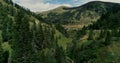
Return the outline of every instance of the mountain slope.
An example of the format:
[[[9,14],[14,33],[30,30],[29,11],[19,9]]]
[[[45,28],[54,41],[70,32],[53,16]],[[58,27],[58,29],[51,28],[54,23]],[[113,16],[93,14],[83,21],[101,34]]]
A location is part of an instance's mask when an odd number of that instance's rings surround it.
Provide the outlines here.
[[[117,9],[115,10],[111,10],[109,13],[108,11],[104,14],[101,15],[101,13],[101,12],[104,13],[103,11],[99,12],[98,12],[101,16],[100,19],[91,25],[89,26],[87,26],[79,30],[67,30],[62,27],[61,24],[64,25],[61,23],[57,23],[56,25],[49,23],[50,24],[44,23],[40,16],[37,15],[31,12],[16,4],[14,6],[11,0],[0,0],[0,63],[119,63],[120,61],[120,35],[119,24],[120,18],[119,20],[120,13],[120,9],[118,4],[114,8],[114,5],[111,5],[110,8],[113,6],[114,9]],[[60,7],[60,8],[61,9],[56,9],[54,12],[58,13],[59,11],[60,10],[61,10],[61,13],[58,14],[64,13],[69,11],[72,10],[76,11],[77,8],[79,12],[81,9],[80,10],[81,7],[71,8],[65,7]],[[96,4],[89,4],[81,6],[84,8],[81,12],[85,11],[83,10],[85,9],[90,10],[92,9],[88,7],[91,6],[96,9],[95,5],[97,6],[100,2],[97,1]],[[95,27],[98,25],[99,24],[101,25],[96,27],[98,27],[97,31],[96,28],[92,28],[92,26]],[[89,23],[87,23],[82,24],[85,25]],[[68,24],[71,26],[74,24]],[[96,3],[94,2],[89,2],[92,3]],[[61,19],[64,19],[62,16]],[[68,10],[68,11],[65,10],[69,9]],[[91,12],[94,10],[90,11]],[[73,15],[75,14],[70,14]]]
[[[116,30],[120,29],[120,17],[119,19],[120,15],[120,7],[116,7],[118,8],[114,8],[114,10],[106,13],[107,14],[103,14],[100,19],[96,22],[95,22],[87,27],[91,28],[89,29],[116,29]]]
[[[111,10],[118,6],[120,6],[120,4],[116,3],[105,2],[97,1],[92,1],[94,2],[90,2],[78,7],[72,7],[74,8],[66,7],[62,7],[64,6],[60,7],[56,8],[56,9],[45,12],[40,13],[39,15],[40,15],[47,21],[54,23],[58,23],[64,25],[64,27],[69,28],[81,28],[86,25],[86,26],[90,24],[92,23],[90,22],[95,22],[96,20],[100,18],[100,16],[108,11],[113,11]]]
[[[43,19],[39,16],[30,11],[29,10],[22,7],[12,2],[12,0],[0,0],[0,63],[58,63],[60,61],[62,63],[68,62],[64,55],[60,55],[63,54],[64,54],[64,52],[63,47],[65,50],[68,39],[68,38],[64,36],[61,32],[59,32],[54,25],[49,23],[50,24],[44,23]],[[57,38],[60,36],[62,36],[62,38],[60,39]],[[67,40],[65,41],[63,43],[63,40]]]
[[[71,44],[69,45],[68,50],[68,57],[72,58],[75,63],[88,63],[86,62],[93,63],[118,63],[120,62],[119,58],[120,59],[120,31],[120,7],[116,7],[118,8],[113,8],[115,9],[111,11],[106,13],[107,14],[103,14],[100,19],[96,22],[84,28],[81,28],[83,29],[77,31],[75,38]]]

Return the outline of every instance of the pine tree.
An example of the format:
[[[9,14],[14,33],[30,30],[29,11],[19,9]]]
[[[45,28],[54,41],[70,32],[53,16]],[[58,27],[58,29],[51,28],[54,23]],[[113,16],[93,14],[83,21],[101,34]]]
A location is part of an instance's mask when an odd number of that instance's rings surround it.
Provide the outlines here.
[[[105,40],[104,44],[107,45],[108,45],[112,42],[110,41],[111,39],[111,35],[110,31],[106,31]]]
[[[55,57],[57,61],[57,63],[66,63],[66,60],[65,53],[62,47],[57,46],[55,53]]]
[[[90,30],[89,33],[88,40],[93,40],[93,39],[94,34],[93,36],[93,30]]]
[[[6,41],[8,41],[7,32],[7,24],[9,20],[8,21],[8,17],[7,15],[6,19],[3,19],[2,24],[2,35],[4,43]]]
[[[1,32],[0,35],[0,63],[4,63],[3,60],[4,59],[3,56],[3,50],[1,44],[2,46],[2,41]]]
[[[9,41],[12,37],[11,35],[12,31],[13,27],[12,29],[13,26],[11,25],[13,25],[12,18],[11,18],[7,16],[5,20],[3,20],[2,25],[2,32],[3,42]]]
[[[15,17],[15,21],[14,25],[13,36],[12,35],[13,38],[11,42],[10,42],[12,50],[13,48],[12,54],[10,60],[11,63],[29,63],[33,61],[31,59],[33,51],[30,49],[32,49],[31,42],[30,34],[29,23],[29,16],[25,15],[23,11],[18,11],[18,13]]]
[[[98,40],[104,38],[104,30],[101,30],[99,35]]]
[[[32,40],[34,44],[33,46],[35,46],[35,49],[40,50],[43,48],[43,42],[44,38],[42,26],[39,22],[36,26],[35,20],[33,23],[32,35],[33,33],[33,39]]]

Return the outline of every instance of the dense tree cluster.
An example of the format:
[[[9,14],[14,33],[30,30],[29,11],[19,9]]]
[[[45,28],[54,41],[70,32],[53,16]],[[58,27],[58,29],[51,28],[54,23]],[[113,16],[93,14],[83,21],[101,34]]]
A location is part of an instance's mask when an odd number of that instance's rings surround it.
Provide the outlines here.
[[[119,63],[118,59],[114,57],[115,56],[111,54],[110,51],[105,50],[104,53],[105,54],[102,54],[102,53],[104,49],[101,49],[107,47],[114,43],[115,42],[119,42],[120,32],[119,34],[120,30],[119,29],[120,27],[119,14],[120,16],[119,12],[120,14],[119,9],[120,11],[119,7],[117,8],[115,8],[114,11],[112,11],[102,15],[100,19],[96,22],[92,24],[89,26],[85,27],[82,29],[78,31],[77,32],[77,36],[76,38],[78,39],[73,40],[71,44],[70,43],[70,47],[69,44],[67,50],[68,54],[68,58],[69,57],[76,63],[101,63],[99,62],[105,63],[114,62]],[[87,41],[84,41],[86,42],[80,45],[82,46],[78,45],[79,44],[79,40],[84,36],[86,35],[88,36]],[[99,61],[100,57],[104,56],[103,55],[106,55],[103,57],[107,60],[102,59],[102,61]],[[98,36],[97,37],[95,36],[96,32]],[[102,55],[103,56],[99,56],[101,53]],[[87,33],[84,32],[86,31]],[[98,33],[99,31],[99,35]],[[116,41],[113,41],[114,40]]]
[[[99,35],[96,39],[95,36],[96,35],[92,34],[96,32],[93,30],[89,30],[88,37],[87,41],[86,41],[80,45],[79,46],[79,41],[81,39],[83,37],[79,37],[80,38],[80,39],[78,39],[79,38],[77,36],[77,39],[76,39],[72,41],[73,42],[69,44],[67,48],[67,56],[72,59],[75,63],[95,63],[93,62],[97,63],[101,62],[104,63],[109,62],[113,62],[113,61],[117,63],[119,63],[118,61],[114,56],[114,55],[113,55],[108,51],[107,50],[103,51],[102,47],[103,48],[107,47],[113,43],[115,42],[111,40],[114,38],[112,37],[114,37],[118,38],[116,42],[119,42],[119,37],[116,36],[119,34],[113,35],[111,34],[114,33],[108,30],[106,30],[102,31],[104,30],[100,31],[100,34]],[[100,57],[101,57],[103,57],[104,55],[104,57],[104,59],[100,60],[102,61],[99,61]],[[113,57],[115,58],[113,59],[112,59]],[[102,54],[103,53],[104,51],[104,54]],[[101,56],[101,55],[101,54],[103,55]],[[107,54],[109,55],[106,55]],[[109,60],[107,61],[106,61],[107,60]],[[105,58],[106,60],[105,59],[104,61]]]
[[[57,24],[55,26],[49,22],[43,23],[42,21],[41,23],[42,18],[38,15],[37,15],[22,7],[16,4],[15,3],[13,8],[13,4],[12,0],[5,0],[6,4],[2,4],[4,3],[0,2],[0,63],[119,63],[118,61],[120,58],[118,54],[118,56],[113,54],[114,50],[112,53],[106,49],[110,46],[112,46],[113,42],[115,45],[116,43],[119,44],[120,30],[120,24],[119,26],[120,21],[119,14],[120,16],[119,8],[117,8],[111,12],[104,14],[101,17],[98,21],[90,25],[91,26],[83,27],[82,29],[75,31],[75,35],[72,36],[72,33],[69,37],[68,31],[61,26],[63,25]],[[70,42],[67,44],[67,48],[65,49],[58,44],[59,39],[60,41],[59,37],[55,36],[56,32],[56,30],[58,31],[66,37],[64,38],[70,38],[71,35],[72,37],[72,42]],[[6,43],[7,41],[12,50],[10,51],[4,51],[2,44]],[[64,19],[68,13],[69,14],[69,12],[63,15]],[[39,20],[40,20],[40,22],[35,19],[34,18],[36,18]],[[33,18],[29,18],[32,16]],[[78,19],[80,18],[75,17]],[[72,13],[70,14],[71,16],[72,14]],[[65,41],[63,40],[62,40],[63,42]],[[50,16],[52,15],[51,13]]]
[[[3,4],[0,2],[1,7],[0,8],[1,9],[0,12],[1,12],[0,15],[0,31],[2,31],[2,33],[1,35],[3,40],[0,40],[0,63],[8,63],[6,62],[15,63],[62,63],[60,62],[64,63],[66,61],[65,58],[64,52],[62,48],[58,46],[56,37],[54,37],[55,31],[52,25],[42,25],[42,23],[36,23],[36,21],[29,18],[30,16],[31,15],[39,19],[39,20],[42,18],[33,13],[29,12],[29,10],[25,10],[25,9],[21,7],[16,4],[15,3],[15,8],[11,6],[13,5],[10,4],[13,4],[12,1],[5,0],[7,1],[4,2],[6,2],[10,5]],[[1,44],[4,42],[9,42],[10,47],[11,45],[11,50],[12,48],[11,55],[8,51],[4,52],[1,46]],[[32,24],[34,25],[30,25],[30,22],[34,23]],[[6,14],[5,12],[6,10]],[[46,61],[47,60],[49,61]]]
[[[100,19],[96,22],[88,26],[90,27],[87,28],[92,29],[98,29],[96,30],[101,29],[119,29],[120,27],[120,20],[119,22],[120,18],[119,19],[120,15],[120,10],[119,12],[120,8],[120,7],[115,8],[113,11],[106,12],[108,13],[102,15]]]
[[[61,25],[60,24],[56,24],[55,26],[57,30],[59,30],[64,36],[69,37],[69,36],[66,29]]]

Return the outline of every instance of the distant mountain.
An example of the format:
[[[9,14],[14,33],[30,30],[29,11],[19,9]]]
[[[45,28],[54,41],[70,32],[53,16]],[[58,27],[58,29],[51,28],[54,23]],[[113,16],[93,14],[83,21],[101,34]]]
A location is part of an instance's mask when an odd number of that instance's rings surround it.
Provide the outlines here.
[[[115,8],[119,6],[120,6],[120,4],[118,3],[103,2],[99,1],[91,1],[93,2],[89,2],[81,6],[77,7],[68,7],[62,6],[52,10],[40,13],[38,14],[40,15],[47,21],[54,23],[58,23],[63,25],[67,28],[80,28],[84,26],[92,23],[93,22],[97,21],[100,17],[101,15],[107,13],[105,12],[111,11]]]

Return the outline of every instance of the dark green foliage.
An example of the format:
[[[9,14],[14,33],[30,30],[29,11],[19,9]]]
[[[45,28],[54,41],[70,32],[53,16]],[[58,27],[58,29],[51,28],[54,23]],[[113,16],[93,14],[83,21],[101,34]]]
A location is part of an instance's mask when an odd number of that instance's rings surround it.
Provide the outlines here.
[[[3,54],[3,63],[8,63],[9,61],[9,52],[7,51],[6,50]]]
[[[66,63],[66,58],[65,53],[62,47],[59,47],[57,44],[57,47],[55,51],[55,57],[57,61],[57,63]]]
[[[94,34],[93,30],[90,30],[89,33],[88,40],[94,40],[94,37],[93,39]]]
[[[0,36],[0,63],[5,63],[3,61],[4,59],[3,54],[3,50],[1,46],[2,41]]]
[[[120,28],[120,20],[119,22],[120,18],[119,19],[120,15],[120,6],[118,7],[117,8],[117,9],[112,10],[114,11],[107,12],[107,13],[102,15],[100,19],[96,22],[89,26],[89,29],[98,29],[96,30],[101,29],[116,29],[116,30]],[[115,11],[116,11],[116,12],[115,13]]]
[[[59,30],[65,37],[69,37],[69,36],[66,29],[63,27],[61,26],[63,25],[57,24],[55,26],[57,30]]]
[[[106,31],[105,36],[105,40],[104,44],[107,45],[111,44],[110,40],[111,42],[111,35],[110,31]]]
[[[112,51],[107,50],[110,45],[112,49],[113,48],[112,45],[119,45],[119,37],[120,33],[119,24],[119,17],[120,11],[119,13],[120,8],[116,8],[118,4],[114,5],[108,4],[111,5],[110,8],[105,8],[101,6],[100,7],[97,3],[95,4],[83,5],[87,8],[86,9],[92,10],[91,9],[95,9],[91,11],[94,11],[101,14],[103,13],[101,12],[112,9],[111,7],[115,7],[116,10],[114,10],[105,14],[103,14],[101,18],[95,23],[94,23],[91,25],[80,30],[74,32],[72,37],[72,33],[69,38],[67,30],[63,28],[61,24],[58,23],[67,24],[68,24],[68,21],[71,20],[69,23],[70,24],[75,24],[73,20],[80,20],[80,15],[82,10],[83,12],[84,10],[85,9],[81,10],[78,6],[77,10],[73,12],[69,11],[62,14],[60,14],[60,17],[54,18],[52,17],[57,16],[59,15],[55,13],[49,13],[48,15],[52,21],[52,22],[57,23],[54,28],[54,25],[48,22],[47,23],[38,22],[37,23],[35,19],[34,18],[41,20],[43,19],[40,16],[33,13],[29,10],[22,7],[16,4],[15,3],[13,8],[13,5],[12,0],[8,1],[9,0],[5,0],[6,5],[0,2],[0,33],[2,30],[2,34],[0,34],[1,38],[0,36],[0,63],[74,63],[113,63],[113,61],[117,60],[116,58],[120,59],[119,58],[119,55],[113,56],[116,54],[112,54],[117,51]],[[58,44],[59,39],[56,38],[63,38],[62,36],[58,37],[54,36],[56,35],[56,30],[59,31],[67,37],[66,39],[68,38],[72,39],[72,42],[69,43],[66,49],[65,49]],[[4,47],[5,46],[1,46],[4,42],[9,42],[9,46],[10,45],[12,50],[8,52],[9,51],[3,51]],[[62,8],[66,10],[70,9],[69,10],[75,9],[73,8]],[[93,16],[91,17],[91,13],[88,13],[89,18],[93,18]],[[97,34],[98,35],[97,40],[95,34]],[[35,17],[33,18],[30,18],[30,16]],[[88,36],[88,40],[86,37],[86,36]],[[100,5],[103,3],[99,3]],[[97,31],[94,29],[98,29]],[[120,63],[118,62],[116,61],[116,63]],[[81,11],[80,12],[77,12],[77,11]],[[117,48],[118,47],[114,48],[117,49]],[[75,36],[74,34],[75,32]]]
[[[104,49],[101,48],[104,48],[112,44],[114,42],[111,41],[112,37],[117,36],[117,34],[113,35],[112,36],[111,31],[113,33],[114,32],[115,34],[116,31],[105,30],[101,30],[99,35],[98,39],[93,39],[95,31],[94,33],[94,29],[93,31],[92,29],[90,30],[89,31],[88,41],[85,42],[81,45],[77,45],[80,43],[78,43],[81,38],[79,39],[77,39],[73,40],[72,44],[68,45],[67,50],[67,56],[71,59],[76,63],[87,63],[87,62],[91,63],[95,63],[104,62],[102,63],[106,62],[104,63],[109,62],[116,61],[116,59],[115,58],[111,60],[109,59],[113,58],[112,54],[108,51],[107,50],[103,52]],[[102,54],[104,56],[106,60],[102,59],[102,61],[99,61],[100,57],[102,57]],[[77,36],[76,38],[78,38]],[[107,60],[109,61],[106,61]]]
[[[49,26],[45,26],[44,31],[43,35],[44,33],[44,37],[43,46],[44,44],[43,48],[53,48],[54,46],[54,44],[57,45],[55,44],[56,42],[54,35],[55,30],[54,30],[50,27]]]
[[[82,30],[78,30],[76,34],[76,38],[78,39],[82,37],[86,34],[86,30],[83,28]]]
[[[98,40],[104,38],[102,37],[106,37],[104,35],[105,31],[103,30],[101,30],[99,35]]]
[[[69,51],[70,54],[68,55],[70,58],[73,59],[75,63],[84,63],[84,62],[88,62],[89,61],[89,62],[95,62],[96,56],[95,53],[97,50],[96,50],[96,47],[92,47],[92,46],[95,46],[93,45],[93,42],[90,43],[90,44],[87,45],[87,43],[84,44],[81,46],[81,48],[78,47],[74,41],[73,46],[72,45]],[[88,42],[89,43],[89,42]],[[92,48],[91,47],[92,47]]]
[[[91,41],[88,41],[84,43],[80,46],[79,46],[74,43],[73,42],[73,46],[72,44],[68,49],[69,49],[68,52],[68,57],[69,57],[76,63],[85,63],[89,62],[92,63],[96,63],[103,62],[104,63],[105,61],[99,61],[100,57],[101,57],[103,56],[97,57],[100,55],[100,51],[102,54],[102,51],[103,53],[102,48],[106,47],[106,44],[104,43],[103,42],[105,41],[98,40],[94,41],[90,40]],[[109,56],[113,56],[111,54],[109,55],[104,56],[106,60],[107,59],[110,61],[106,61],[107,62],[111,62],[109,59],[111,57],[106,57]],[[108,51],[104,51],[103,55],[104,54],[108,54]],[[109,44],[107,44],[107,45],[111,45]]]
[[[32,40],[34,44],[34,46],[37,46],[35,47],[37,50],[41,50],[43,48],[43,44],[44,36],[42,27],[41,23],[40,25],[39,23],[37,28],[36,24],[34,20],[32,32],[33,37],[32,35]]]
[[[54,51],[53,53],[51,49],[46,49],[45,51],[41,51],[41,55],[39,56],[42,58],[39,59],[41,63],[56,63],[56,59],[54,57]],[[46,53],[45,54],[45,52],[46,52]]]
[[[12,38],[11,36],[12,30],[12,18],[9,18],[7,15],[6,19],[2,20],[4,21],[0,23],[2,23],[2,30],[3,42],[6,42]]]
[[[25,63],[30,63],[31,62],[31,58],[33,51],[32,52],[31,40],[30,35],[29,24],[28,20],[29,22],[29,17],[25,15],[23,11],[18,11],[18,14],[16,16],[14,25],[14,29],[12,33],[13,34],[12,39],[11,43],[10,41],[11,47],[13,49],[12,54],[10,60],[11,63],[22,63],[20,62]],[[17,17],[18,16],[20,17]]]
[[[0,53],[1,57],[0,55],[1,62],[0,63],[4,62],[5,63],[4,61],[13,63],[40,63],[38,62],[43,63],[57,63],[61,60],[63,63],[66,60],[62,58],[66,56],[64,56],[62,55],[64,51],[64,50],[60,48],[61,49],[59,49],[58,45],[56,49],[56,44],[57,44],[54,36],[55,32],[55,31],[51,26],[50,24],[50,26],[46,24],[45,26],[41,25],[41,23],[36,24],[34,20],[33,23],[33,25],[31,29],[29,29],[30,25],[29,26],[29,22],[31,22],[30,16],[28,15],[31,15],[38,18],[39,20],[40,18],[40,17],[34,14],[32,14],[28,11],[21,7],[15,4],[15,6],[17,9],[16,11],[12,11],[16,9],[11,6],[9,6],[5,5],[7,6],[1,4],[0,11],[3,13],[0,13],[1,18],[0,21],[0,30],[2,30],[2,37],[4,42],[9,42],[10,45],[12,49],[10,56],[10,59],[9,57],[9,53],[7,52],[3,53],[0,45]],[[57,54],[60,54],[59,56],[57,55],[57,58],[56,55]],[[13,3],[9,3],[9,5],[10,5]],[[60,52],[57,50],[61,50]],[[4,12],[6,11],[7,13]],[[60,55],[60,60],[59,58]],[[9,62],[8,60],[9,58]],[[64,61],[62,61],[63,59]],[[45,53],[47,54],[44,54]]]
[[[112,36],[116,37],[120,37],[120,30],[118,29],[113,29],[111,32]]]
[[[77,44],[75,40],[73,40],[72,44],[68,44],[67,51],[68,57],[72,58],[70,59],[76,60],[77,49],[77,45],[75,44]]]

